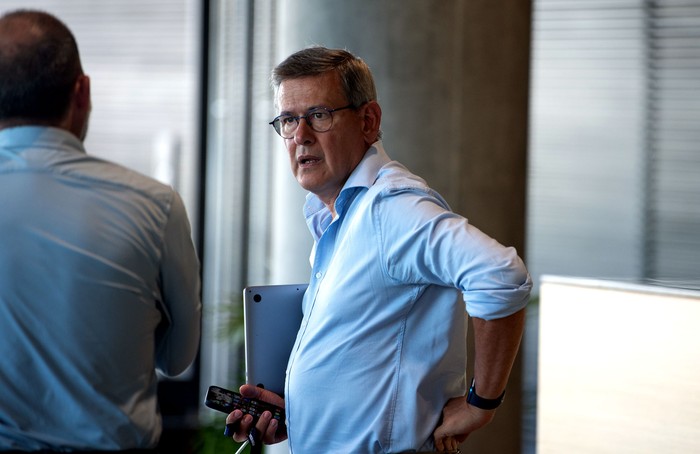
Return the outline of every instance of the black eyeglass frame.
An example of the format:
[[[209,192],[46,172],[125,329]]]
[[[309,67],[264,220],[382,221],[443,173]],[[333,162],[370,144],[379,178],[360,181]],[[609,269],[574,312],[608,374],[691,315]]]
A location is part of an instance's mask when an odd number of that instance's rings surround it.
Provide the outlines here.
[[[296,120],[297,125],[294,131],[296,132],[302,118],[305,120],[311,129],[317,132],[326,132],[333,128],[333,113],[342,110],[354,108],[353,103],[339,108],[331,109],[323,107],[318,107],[311,110],[304,115],[297,116],[287,115],[280,115],[276,117],[269,123],[275,130],[279,136],[285,139],[290,139],[294,136],[286,137],[282,136],[280,117],[287,117]],[[321,110],[322,110],[330,114],[331,120],[331,124],[328,129],[320,131],[314,128],[313,123],[306,118]]]

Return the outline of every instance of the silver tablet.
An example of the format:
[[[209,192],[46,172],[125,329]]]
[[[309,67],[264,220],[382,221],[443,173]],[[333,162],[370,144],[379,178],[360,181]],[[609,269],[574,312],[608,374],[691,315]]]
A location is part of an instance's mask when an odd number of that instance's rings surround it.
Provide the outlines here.
[[[302,300],[308,284],[290,284],[288,285],[275,285],[253,286],[245,288],[243,294],[244,307],[246,382],[250,384],[259,385],[278,394],[283,395],[287,364],[302,318]]]

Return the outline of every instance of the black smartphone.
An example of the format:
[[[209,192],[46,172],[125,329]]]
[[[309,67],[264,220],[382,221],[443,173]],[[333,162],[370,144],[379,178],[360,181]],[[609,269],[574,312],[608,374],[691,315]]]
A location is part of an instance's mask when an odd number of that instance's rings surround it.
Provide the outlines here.
[[[218,386],[209,386],[204,404],[208,407],[228,414],[234,410],[239,409],[245,414],[249,414],[254,417],[253,426],[264,411],[270,411],[273,418],[277,420],[280,424],[284,424],[285,417],[284,413],[284,409],[266,402],[244,397],[238,393]]]

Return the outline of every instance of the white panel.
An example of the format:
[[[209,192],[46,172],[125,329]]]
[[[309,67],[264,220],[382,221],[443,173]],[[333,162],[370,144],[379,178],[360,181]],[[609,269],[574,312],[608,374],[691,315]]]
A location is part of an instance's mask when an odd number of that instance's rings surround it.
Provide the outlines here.
[[[557,278],[543,278],[541,289],[539,333],[539,383],[537,413],[537,453],[602,454],[683,453],[700,452],[700,354],[700,338],[697,334],[697,322],[700,318],[700,291],[670,289],[621,283]]]

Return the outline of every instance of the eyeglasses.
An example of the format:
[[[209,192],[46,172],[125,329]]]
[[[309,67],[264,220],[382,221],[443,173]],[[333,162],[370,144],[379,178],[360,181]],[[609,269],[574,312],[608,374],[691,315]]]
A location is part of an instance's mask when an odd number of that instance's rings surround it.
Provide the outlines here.
[[[301,119],[305,119],[310,128],[317,132],[325,132],[331,129],[333,125],[333,114],[331,113],[350,108],[354,108],[352,104],[336,109],[329,109],[322,107],[315,108],[311,110],[305,115],[300,116],[284,115],[277,116],[274,120],[269,123],[282,138],[291,139],[294,135],[299,125]]]

